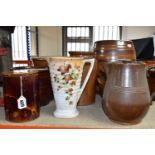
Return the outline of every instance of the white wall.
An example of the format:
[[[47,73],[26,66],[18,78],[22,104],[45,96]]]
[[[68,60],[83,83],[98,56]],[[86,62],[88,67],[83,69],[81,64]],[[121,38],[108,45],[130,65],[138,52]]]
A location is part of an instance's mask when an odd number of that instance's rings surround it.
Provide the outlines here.
[[[61,56],[62,54],[62,27],[60,26],[40,26],[38,27],[39,35],[39,55],[42,56]]]
[[[40,56],[61,56],[62,54],[62,27],[60,26],[40,26],[38,27],[39,33],[39,50]],[[155,34],[155,26],[123,26],[122,39],[125,40],[136,39],[140,38],[149,37]]]
[[[149,37],[153,35],[154,33],[155,35],[155,26],[123,26],[122,39],[125,40],[135,39]]]

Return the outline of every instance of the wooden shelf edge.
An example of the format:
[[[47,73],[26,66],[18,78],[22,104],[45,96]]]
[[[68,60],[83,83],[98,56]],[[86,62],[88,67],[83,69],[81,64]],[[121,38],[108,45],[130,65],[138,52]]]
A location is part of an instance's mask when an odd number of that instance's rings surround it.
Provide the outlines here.
[[[0,125],[0,129],[95,129],[97,128],[92,128],[78,127],[63,126],[37,126],[23,125]]]

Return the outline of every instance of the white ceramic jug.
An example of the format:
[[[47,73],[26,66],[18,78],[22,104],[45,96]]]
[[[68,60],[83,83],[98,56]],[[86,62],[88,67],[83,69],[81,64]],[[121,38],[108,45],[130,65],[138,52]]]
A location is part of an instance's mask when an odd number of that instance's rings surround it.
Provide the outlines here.
[[[56,106],[56,110],[54,112],[54,116],[60,118],[71,118],[76,116],[80,113],[77,110],[77,103],[87,83],[92,71],[94,64],[94,58],[88,59],[73,57],[50,57],[47,59],[48,61],[50,71],[52,87]],[[86,77],[81,87],[81,81],[83,69],[85,63],[90,63],[90,67]]]

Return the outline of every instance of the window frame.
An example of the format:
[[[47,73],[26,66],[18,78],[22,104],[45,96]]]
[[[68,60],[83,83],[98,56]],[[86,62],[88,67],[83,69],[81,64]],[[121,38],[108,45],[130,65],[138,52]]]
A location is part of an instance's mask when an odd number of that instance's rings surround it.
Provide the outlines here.
[[[63,56],[67,56],[67,43],[70,43],[68,42],[73,43],[71,42],[78,43],[88,43],[89,45],[89,50],[93,49],[92,48],[93,40],[93,26],[62,26],[62,54]],[[89,29],[89,37],[67,37],[67,28],[69,27],[88,27]]]

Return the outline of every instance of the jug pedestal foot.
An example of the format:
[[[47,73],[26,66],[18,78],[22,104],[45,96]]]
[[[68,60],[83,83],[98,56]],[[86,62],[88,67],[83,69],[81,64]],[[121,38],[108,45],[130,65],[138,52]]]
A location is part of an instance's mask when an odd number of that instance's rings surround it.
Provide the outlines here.
[[[53,117],[62,118],[71,118],[75,117],[79,115],[79,112],[76,110],[57,110],[55,111],[54,111],[53,115],[55,116]]]

